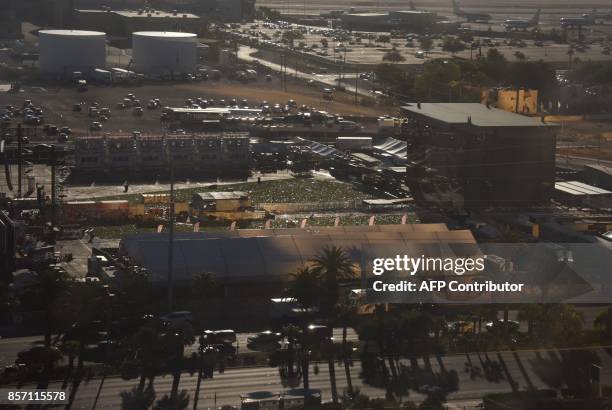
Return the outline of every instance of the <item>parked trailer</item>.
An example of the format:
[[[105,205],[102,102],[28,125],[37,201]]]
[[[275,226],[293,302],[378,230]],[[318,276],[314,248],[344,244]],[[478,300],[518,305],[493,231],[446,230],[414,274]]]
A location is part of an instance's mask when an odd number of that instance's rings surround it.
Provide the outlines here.
[[[123,82],[127,82],[135,78],[135,72],[120,68],[111,68],[112,75],[113,81],[118,83]]]
[[[105,84],[110,84],[112,81],[112,74],[110,71],[102,69],[96,68],[98,69],[95,69],[92,75],[94,81]]]

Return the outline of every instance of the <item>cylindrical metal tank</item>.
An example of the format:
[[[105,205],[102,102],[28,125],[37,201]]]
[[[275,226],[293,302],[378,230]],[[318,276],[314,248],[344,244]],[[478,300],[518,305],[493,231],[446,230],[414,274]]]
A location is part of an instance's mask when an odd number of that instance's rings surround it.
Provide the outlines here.
[[[68,75],[75,71],[88,72],[92,71],[96,68],[104,68],[106,64],[106,33],[94,31],[70,30],[41,30],[39,33],[39,61],[40,69],[43,74],[64,75]]]
[[[171,32],[135,32],[132,36],[132,40],[133,50],[132,54],[134,70],[139,73],[148,74],[175,74],[192,73],[196,70],[197,52],[197,36],[191,33]]]

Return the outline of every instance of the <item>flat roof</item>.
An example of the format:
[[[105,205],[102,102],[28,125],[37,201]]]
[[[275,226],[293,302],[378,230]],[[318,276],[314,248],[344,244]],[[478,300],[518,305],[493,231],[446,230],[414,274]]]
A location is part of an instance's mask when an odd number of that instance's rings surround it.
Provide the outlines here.
[[[51,35],[62,36],[105,36],[107,33],[97,31],[79,30],[39,30],[39,34]]]
[[[380,160],[364,153],[352,153],[351,155],[356,158],[366,162],[376,163],[380,162]]]
[[[557,125],[543,123],[540,118],[529,117],[496,108],[478,103],[415,103],[402,106],[402,109],[411,113],[438,121],[450,124],[466,124],[470,121],[472,126],[481,127],[553,127]]]
[[[392,11],[389,13],[394,14],[417,15],[429,15],[433,16],[437,13],[429,11],[423,10],[399,10],[397,11]]]
[[[146,11],[139,12],[138,10],[116,10],[94,9],[77,9],[76,11],[80,13],[110,13],[122,16],[122,17],[151,18],[173,18],[177,19],[184,18],[200,18],[196,15],[191,13],[179,13],[175,16],[173,13],[159,10],[155,10],[151,12],[147,13]]]
[[[195,38],[197,34],[191,33],[180,32],[160,31],[140,31],[132,33],[133,36],[147,37],[164,38]]]
[[[555,183],[555,189],[566,193],[572,195],[580,196],[585,195],[585,196],[596,195],[612,195],[612,192],[577,181],[565,181]]]
[[[228,192],[208,192],[196,193],[195,195],[199,196],[203,200],[237,200],[239,199],[248,198],[248,193],[241,191],[230,191]]]
[[[190,13],[179,13],[175,15],[173,13],[156,10],[152,12],[148,13],[144,11],[139,14],[139,12],[133,10],[129,11],[121,10],[116,11],[112,11],[112,12],[125,17],[151,18],[174,18],[178,19],[183,18],[199,18],[198,16]]]
[[[209,113],[213,114],[215,113],[219,114],[240,113],[244,112],[247,113],[249,112],[254,113],[261,113],[262,109],[252,108],[244,108],[222,107],[196,108],[173,107],[169,107],[170,110],[175,113]]]
[[[361,17],[388,17],[389,13],[366,12],[365,12],[361,13],[346,13],[341,16],[342,17],[348,17],[352,16]]]
[[[604,166],[605,165],[592,164],[589,164],[585,165],[585,168],[589,168],[609,175],[612,176],[612,167]]]

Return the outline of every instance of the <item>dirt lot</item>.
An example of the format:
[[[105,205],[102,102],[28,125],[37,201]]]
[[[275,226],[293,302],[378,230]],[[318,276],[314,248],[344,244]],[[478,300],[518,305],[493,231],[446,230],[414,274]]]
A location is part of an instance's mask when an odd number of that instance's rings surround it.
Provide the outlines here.
[[[71,86],[51,86],[27,87],[20,95],[0,94],[0,106],[11,104],[21,106],[24,99],[31,99],[34,104],[43,106],[45,113],[45,122],[57,125],[68,125],[77,133],[87,133],[87,127],[90,121],[85,112],[77,113],[71,111],[75,103],[84,102],[86,107],[93,102],[98,102],[101,107],[109,107],[113,113],[111,119],[103,125],[103,132],[130,132],[134,130],[145,132],[160,132],[160,110],[145,110],[143,117],[134,117],[130,110],[121,110],[114,108],[128,93],[132,93],[144,103],[150,98],[160,98],[162,106],[183,106],[187,98],[199,97],[221,99],[244,98],[254,104],[266,99],[270,104],[283,103],[290,99],[296,100],[298,104],[302,104],[342,115],[357,114],[376,116],[394,112],[394,110],[383,107],[354,106],[354,96],[343,93],[337,93],[335,102],[324,101],[321,97],[321,87],[308,88],[303,83],[289,82],[285,92],[281,87],[280,80],[276,79],[268,83],[261,79],[247,84],[226,80],[218,82],[207,81],[196,83],[171,83],[137,86],[90,86],[88,91],[81,93]]]

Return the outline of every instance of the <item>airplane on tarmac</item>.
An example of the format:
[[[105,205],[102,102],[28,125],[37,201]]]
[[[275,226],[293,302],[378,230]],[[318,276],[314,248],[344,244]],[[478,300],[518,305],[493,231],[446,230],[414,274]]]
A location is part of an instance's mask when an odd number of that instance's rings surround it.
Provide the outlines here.
[[[490,14],[482,13],[472,13],[463,11],[458,4],[456,0],[452,0],[453,10],[454,14],[458,17],[464,18],[469,22],[487,22],[493,18]]]
[[[507,19],[503,24],[507,31],[517,30],[525,30],[529,28],[538,26],[541,12],[541,9],[538,9],[535,15],[530,19]]]
[[[612,11],[606,12],[601,12],[594,8],[590,13],[586,13],[582,15],[582,17],[594,19],[596,21],[603,21],[612,20]]]
[[[586,26],[591,26],[596,24],[596,18],[592,15],[588,14],[584,14],[579,17],[561,17],[560,22],[561,26],[565,28],[580,28]]]

